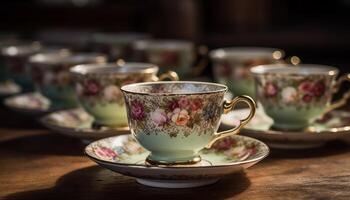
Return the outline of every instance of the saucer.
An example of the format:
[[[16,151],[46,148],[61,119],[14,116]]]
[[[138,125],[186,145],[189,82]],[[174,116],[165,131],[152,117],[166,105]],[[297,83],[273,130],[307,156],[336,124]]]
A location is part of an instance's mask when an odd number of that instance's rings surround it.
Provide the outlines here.
[[[255,139],[244,136],[234,136],[225,138],[214,144],[212,148],[203,150],[199,153],[203,161],[194,165],[153,166],[145,163],[145,160],[149,153],[148,151],[142,148],[136,140],[134,140],[132,135],[122,135],[120,136],[106,138],[92,143],[85,148],[85,152],[88,157],[103,167],[127,176],[135,177],[137,182],[141,184],[153,187],[168,188],[186,188],[197,187],[212,184],[216,182],[222,177],[229,174],[239,172],[256,164],[269,154],[269,148],[263,143]]]
[[[304,131],[284,131],[272,130],[271,127],[273,123],[273,120],[265,114],[261,106],[259,106],[253,119],[239,132],[244,135],[256,138],[265,142],[272,148],[289,149],[301,149],[318,147],[329,141],[340,139],[348,138],[348,134],[350,134],[350,112],[343,110],[335,110],[328,113],[322,119],[318,120],[307,129]],[[230,128],[236,125],[239,121],[239,119],[244,117],[249,114],[249,109],[239,109],[222,116],[221,121],[222,125],[226,128]]]
[[[7,97],[12,95],[17,94],[21,92],[21,90],[20,86],[15,83],[12,81],[4,81],[6,82],[1,82],[0,85],[0,97]]]
[[[124,134],[130,133],[129,128],[127,127],[114,128],[102,127],[93,127],[93,117],[87,113],[81,108],[76,108],[74,109],[62,110],[51,113],[41,118],[40,121],[44,126],[58,133],[73,137],[82,139],[84,143],[89,143],[93,140]]]
[[[47,98],[36,92],[32,92],[34,93],[29,93],[21,94],[6,98],[4,101],[5,106],[6,106],[12,110],[16,111],[16,112],[28,115],[39,115],[44,114],[51,111],[53,109],[51,108],[50,107],[50,102]]]

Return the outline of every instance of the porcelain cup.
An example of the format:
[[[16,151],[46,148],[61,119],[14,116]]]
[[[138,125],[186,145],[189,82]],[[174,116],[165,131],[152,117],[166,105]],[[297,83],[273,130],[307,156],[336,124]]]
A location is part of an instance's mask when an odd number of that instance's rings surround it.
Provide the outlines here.
[[[164,39],[158,40],[152,39],[154,40],[149,39],[147,40],[139,40],[134,42],[132,46],[133,52],[133,60],[140,62],[145,62],[152,63],[160,67],[160,72],[164,72],[168,70],[172,70],[178,73],[179,77],[186,77],[197,76],[203,71],[207,64],[206,53],[207,55],[207,48],[204,46],[200,46],[196,47],[196,45],[190,41],[180,40],[168,40]]]
[[[133,135],[142,146],[151,152],[147,159],[148,163],[157,165],[188,164],[199,162],[201,159],[197,153],[205,147],[210,147],[217,139],[238,133],[241,128],[252,118],[255,112],[255,102],[249,96],[240,96],[235,98],[230,101],[224,101],[224,95],[227,90],[227,86],[219,84],[202,82],[179,81],[177,82],[169,82],[139,83],[126,85],[121,88],[124,95],[128,114],[129,126]],[[221,114],[230,112],[238,102],[245,102],[250,108],[250,112],[248,116],[240,121],[240,124],[233,129],[222,132],[217,132],[220,122]]]
[[[312,122],[321,117],[326,113],[345,104],[347,99],[350,98],[350,92],[347,92],[342,99],[332,104],[331,102],[333,94],[337,92],[342,82],[350,80],[350,74],[340,77],[337,82],[336,78],[339,72],[337,68],[329,66],[306,64],[301,64],[298,66],[292,66],[280,64],[273,65],[264,65],[253,67],[251,71],[255,79],[257,101],[260,101],[267,115],[274,119],[273,128],[284,130],[299,130],[307,128]]]
[[[229,47],[227,48],[222,48],[211,51],[209,55],[213,63],[213,70],[214,78],[217,82],[228,86],[229,90],[235,95],[248,95],[254,97],[255,93],[254,88],[254,82],[253,78],[250,73],[250,68],[258,65],[265,64],[269,64],[278,63],[282,62],[284,55],[284,51],[280,49],[271,48],[255,47]]]
[[[78,104],[71,76],[69,70],[72,67],[79,64],[92,63],[105,63],[107,59],[105,55],[97,53],[73,53],[62,51],[64,52],[48,53],[42,53],[34,55],[29,59],[29,67],[32,78],[38,91],[50,100],[52,107],[57,109],[66,108],[76,107]]]
[[[40,43],[36,42],[32,42],[34,43],[19,44],[7,46],[1,49],[1,54],[4,67],[5,66],[7,77],[12,80],[19,84],[24,91],[29,91],[33,90],[33,83],[31,79],[30,75],[27,71],[26,65],[29,57],[41,51],[42,47]]]
[[[124,127],[128,125],[124,99],[120,87],[126,84],[141,82],[154,81],[162,80],[168,78],[172,80],[178,80],[178,77],[176,73],[170,71],[157,77],[158,67],[152,64],[146,63],[126,63],[122,65],[108,63],[110,64],[103,64],[95,65],[97,64],[78,65],[71,69],[71,72],[74,78],[76,87],[76,92],[80,103],[87,112],[94,117],[94,125],[113,127]]]

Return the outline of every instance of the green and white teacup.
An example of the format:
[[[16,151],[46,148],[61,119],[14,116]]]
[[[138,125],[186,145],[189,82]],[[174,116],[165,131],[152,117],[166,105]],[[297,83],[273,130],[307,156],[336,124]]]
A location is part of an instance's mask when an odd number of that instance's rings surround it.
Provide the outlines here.
[[[184,40],[151,39],[134,41],[132,45],[133,55],[133,60],[140,62],[145,62],[154,64],[159,66],[160,72],[165,72],[169,70],[172,70],[179,74],[180,77],[186,77],[197,76],[203,71],[207,64],[206,53],[207,55],[207,48],[204,46],[197,46],[192,42]]]
[[[158,71],[158,67],[152,64],[144,63],[125,63],[124,65],[120,65],[112,63],[107,64],[96,64],[78,65],[71,69],[71,72],[74,78],[78,99],[83,108],[91,115],[94,117],[94,125],[113,127],[124,127],[128,125],[127,121],[127,117],[124,100],[120,87],[126,84],[141,82],[162,80],[168,78],[172,80],[178,80],[178,75],[174,72],[170,72],[160,75],[158,79],[156,75]]]
[[[350,92],[346,93],[341,100],[331,104],[333,94],[337,92],[342,82],[350,80],[350,74],[343,76],[336,82],[336,78],[339,72],[337,68],[329,66],[306,64],[301,64],[298,66],[293,66],[281,64],[263,65],[251,68],[251,71],[255,79],[257,100],[260,101],[267,115],[271,117],[274,121],[273,127],[277,129],[288,130],[298,130],[307,128],[312,122],[321,117],[326,113],[345,104],[350,97]]]
[[[72,67],[79,64],[96,63],[105,63],[107,59],[105,55],[96,53],[72,53],[65,51],[53,53],[42,53],[31,56],[29,60],[29,67],[32,78],[38,91],[50,100],[51,104],[54,108],[65,108],[76,107],[78,103],[71,78],[69,70]]]
[[[213,62],[213,66],[214,78],[217,82],[228,86],[229,90],[235,95],[248,95],[254,97],[255,93],[254,88],[254,82],[253,78],[250,73],[250,68],[259,65],[266,64],[270,64],[282,62],[284,55],[284,51],[279,49],[272,48],[254,47],[230,47],[226,48],[222,48],[210,51],[210,57]]]
[[[1,55],[3,63],[5,67],[8,78],[14,81],[21,86],[24,91],[33,91],[33,83],[26,67],[29,57],[43,50],[41,44],[37,42],[33,42],[31,43],[22,43],[14,45],[7,46],[1,49]]]
[[[249,96],[240,96],[235,98],[231,101],[224,101],[224,95],[227,90],[227,86],[219,84],[202,82],[181,81],[171,82],[137,83],[124,86],[121,89],[124,95],[128,114],[129,126],[133,135],[142,146],[151,152],[146,161],[151,164],[163,164],[167,165],[176,164],[188,164],[195,163],[201,160],[198,152],[205,147],[210,147],[217,139],[238,133],[241,128],[254,116],[255,110],[255,102]],[[230,112],[238,102],[245,102],[250,108],[250,112],[249,116],[242,120],[238,126],[233,129],[226,131],[217,133],[220,122],[221,114]]]

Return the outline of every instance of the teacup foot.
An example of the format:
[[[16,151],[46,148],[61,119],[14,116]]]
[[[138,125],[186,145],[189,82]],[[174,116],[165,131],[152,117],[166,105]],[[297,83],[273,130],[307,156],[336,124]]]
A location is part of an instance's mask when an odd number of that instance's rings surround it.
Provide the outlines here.
[[[173,165],[192,165],[200,162],[201,161],[201,157],[200,156],[196,156],[192,158],[188,159],[179,160],[175,161],[163,160],[158,160],[152,159],[151,155],[150,154],[145,160],[146,164],[151,165],[158,165],[156,166],[163,165],[168,165],[166,166]]]
[[[209,185],[216,183],[219,179],[220,178],[214,178],[214,179],[194,180],[162,180],[142,179],[136,179],[137,182],[143,185],[160,188],[191,188],[204,186]]]

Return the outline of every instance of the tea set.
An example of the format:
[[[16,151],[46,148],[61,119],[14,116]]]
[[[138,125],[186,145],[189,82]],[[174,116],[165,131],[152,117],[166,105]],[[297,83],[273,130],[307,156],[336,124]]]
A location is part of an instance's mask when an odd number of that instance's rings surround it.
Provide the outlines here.
[[[187,77],[203,70],[207,62],[207,56],[198,56],[207,53],[206,48],[196,47],[192,42],[176,40],[157,40],[143,34],[135,34],[105,35],[101,34],[95,37],[95,48],[108,48],[107,54],[65,51],[59,50],[49,52],[31,47],[6,47],[2,52],[4,60],[12,60],[5,69],[16,69],[16,65],[24,68],[16,72],[26,79],[18,81],[14,76],[8,76],[13,80],[12,84],[18,84],[18,94],[22,88],[25,92],[33,85],[35,89],[30,92],[9,97],[4,100],[4,105],[18,112],[31,115],[39,115],[41,124],[57,133],[77,138],[86,144],[85,153],[90,159],[103,167],[127,176],[135,177],[138,183],[152,187],[171,188],[189,188],[213,184],[228,174],[239,172],[252,166],[264,159],[269,153],[269,147],[291,149],[313,148],[332,140],[349,139],[350,125],[350,112],[338,109],[350,99],[350,92],[345,93],[342,99],[332,102],[332,98],[344,81],[350,81],[350,75],[341,76],[337,81],[338,68],[319,65],[301,64],[296,56],[290,64],[284,59],[285,52],[279,49],[238,47],[213,50],[209,55],[213,62],[214,77],[218,83],[198,81],[179,81],[179,77]]]

